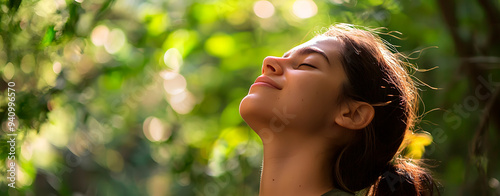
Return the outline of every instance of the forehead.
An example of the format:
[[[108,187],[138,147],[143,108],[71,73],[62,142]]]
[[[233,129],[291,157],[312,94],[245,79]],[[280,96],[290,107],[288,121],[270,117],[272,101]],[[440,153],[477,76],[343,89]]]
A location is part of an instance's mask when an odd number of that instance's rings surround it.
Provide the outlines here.
[[[293,48],[289,51],[288,50],[287,54],[293,53],[298,50],[306,48],[311,48],[322,51],[322,52],[326,53],[329,58],[332,59],[336,59],[341,53],[341,45],[340,41],[336,38],[334,37],[330,37],[320,36],[312,39],[300,45]]]

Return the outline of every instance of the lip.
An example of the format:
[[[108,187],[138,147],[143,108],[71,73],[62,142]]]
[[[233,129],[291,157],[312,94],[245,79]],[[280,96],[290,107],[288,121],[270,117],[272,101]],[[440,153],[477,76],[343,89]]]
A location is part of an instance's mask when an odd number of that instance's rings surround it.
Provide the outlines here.
[[[277,83],[270,78],[264,75],[262,75],[258,77],[252,86],[257,85],[267,86],[273,88],[280,90],[282,89]]]

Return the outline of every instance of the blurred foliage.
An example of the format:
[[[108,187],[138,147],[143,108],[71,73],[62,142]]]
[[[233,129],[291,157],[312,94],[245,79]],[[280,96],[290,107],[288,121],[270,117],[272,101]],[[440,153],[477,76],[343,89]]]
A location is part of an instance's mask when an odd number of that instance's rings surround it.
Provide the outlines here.
[[[238,106],[254,79],[259,75],[262,59],[268,55],[280,56],[289,49],[309,39],[332,24],[341,22],[373,27],[383,27],[403,33],[400,39],[381,35],[401,52],[417,58],[411,61],[422,70],[439,67],[427,72],[415,72],[415,76],[439,91],[421,84],[422,120],[416,134],[410,136],[406,157],[436,159],[435,173],[443,186],[443,195],[500,195],[499,141],[500,115],[498,91],[500,56],[499,1],[433,0],[373,0],[361,1],[351,0],[295,1],[275,0],[257,3],[249,0],[209,0],[205,1],[183,0],[39,0],[0,0],[0,87],[1,91],[0,110],[2,125],[0,195],[257,195],[262,157],[261,141],[239,116]],[[17,189],[8,188],[5,175],[7,152],[7,83],[15,81],[17,125]]]

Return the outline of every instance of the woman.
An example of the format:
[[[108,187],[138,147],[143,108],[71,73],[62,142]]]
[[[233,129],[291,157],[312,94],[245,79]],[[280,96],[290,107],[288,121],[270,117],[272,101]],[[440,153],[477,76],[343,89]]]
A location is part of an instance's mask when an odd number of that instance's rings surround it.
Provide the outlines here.
[[[260,187],[260,196],[281,195],[349,195],[355,193],[370,195],[432,195],[435,185],[430,175],[414,161],[410,161],[400,158],[400,150],[406,134],[410,134],[416,117],[417,101],[417,92],[412,80],[403,67],[406,63],[402,59],[399,53],[394,54],[387,49],[380,37],[368,31],[357,29],[351,25],[339,24],[332,27],[325,33],[317,36],[309,41],[286,52],[283,57],[268,57],[263,60],[262,73],[251,87],[247,96],[240,103],[240,114],[250,127],[261,137],[264,147],[264,157]]]

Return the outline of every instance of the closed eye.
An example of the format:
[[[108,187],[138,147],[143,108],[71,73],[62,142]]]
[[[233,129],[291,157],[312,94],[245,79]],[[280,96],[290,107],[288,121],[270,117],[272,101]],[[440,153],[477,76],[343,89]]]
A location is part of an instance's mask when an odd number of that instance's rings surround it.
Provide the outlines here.
[[[299,67],[302,66],[309,66],[309,67],[317,69],[317,67],[313,65],[305,63],[303,63],[299,65]]]

